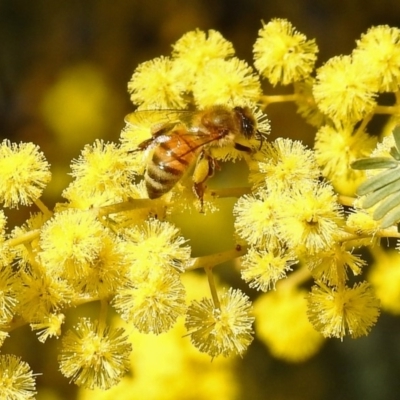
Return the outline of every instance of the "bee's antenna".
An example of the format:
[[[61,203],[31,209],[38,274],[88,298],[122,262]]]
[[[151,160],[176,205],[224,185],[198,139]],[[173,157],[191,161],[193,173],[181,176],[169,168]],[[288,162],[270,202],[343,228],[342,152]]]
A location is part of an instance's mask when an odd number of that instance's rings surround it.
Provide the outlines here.
[[[260,146],[258,150],[260,151],[262,147],[265,140],[264,136],[261,132],[257,130],[256,133],[256,135],[260,142]]]

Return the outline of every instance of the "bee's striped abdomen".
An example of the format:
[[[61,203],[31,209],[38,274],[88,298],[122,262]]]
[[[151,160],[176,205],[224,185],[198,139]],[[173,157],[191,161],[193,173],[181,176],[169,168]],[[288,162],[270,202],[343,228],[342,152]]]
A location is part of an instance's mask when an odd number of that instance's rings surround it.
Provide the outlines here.
[[[171,190],[180,179],[192,163],[197,157],[197,151],[195,151],[190,141],[178,137],[172,136],[169,141],[158,143],[154,150],[151,160],[148,163],[145,175],[146,188],[150,199],[154,199],[159,197]]]

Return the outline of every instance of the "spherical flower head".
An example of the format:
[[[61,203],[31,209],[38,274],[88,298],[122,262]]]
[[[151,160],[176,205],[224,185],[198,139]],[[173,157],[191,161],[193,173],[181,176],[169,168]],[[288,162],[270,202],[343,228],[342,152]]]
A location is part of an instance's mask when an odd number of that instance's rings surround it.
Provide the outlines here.
[[[4,331],[1,331],[0,329],[0,348],[2,347],[4,342],[7,337],[9,337],[9,333]]]
[[[140,64],[136,69],[131,79],[128,84],[128,90],[131,95],[131,101],[142,109],[182,109],[186,107],[186,100],[183,94],[190,89],[185,84],[186,81],[184,72],[178,63],[167,57],[160,57]]]
[[[16,207],[20,204],[25,205],[29,205],[34,201],[40,197],[51,177],[48,164],[38,146],[31,143],[24,143],[16,144],[5,139],[0,145],[0,201],[3,202],[5,207]]]
[[[131,184],[134,177],[131,167],[131,157],[127,152],[122,150],[112,143],[105,143],[101,140],[97,140],[93,145],[86,145],[78,159],[74,160],[71,165],[72,170],[71,174],[74,178],[73,185],[75,190],[66,190],[63,195],[70,201],[74,201],[75,197],[70,195],[73,194],[79,198],[85,197],[100,198],[104,201],[113,201],[127,195],[128,188]]]
[[[62,343],[62,349],[59,358],[60,369],[63,375],[72,380],[79,386],[91,389],[98,388],[105,390],[118,383],[129,368],[129,357],[132,349],[127,336],[122,328],[100,328],[98,323],[81,317],[74,330],[68,331],[63,338]]]
[[[81,292],[97,298],[104,299],[114,295],[117,290],[128,280],[127,275],[130,265],[124,252],[125,248],[125,244],[118,236],[104,236],[101,248],[99,249],[97,257],[91,262],[86,274],[81,277],[77,277],[74,281],[74,285],[75,289],[79,288]]]
[[[241,275],[244,280],[249,283],[249,287],[266,292],[271,289],[275,289],[275,284],[281,279],[285,278],[287,271],[291,271],[291,266],[297,262],[297,261],[293,253],[279,243],[275,245],[268,243],[265,249],[250,248],[248,252],[241,260]]]
[[[318,50],[315,40],[307,40],[306,36],[298,32],[287,20],[281,19],[274,19],[259,30],[259,36],[254,45],[254,64],[258,71],[271,82],[274,86],[279,83],[285,85],[302,80],[310,75],[314,67]]]
[[[29,219],[25,221],[23,225],[15,227],[11,233],[11,238],[16,238],[25,235],[29,232],[41,229],[44,224],[49,218],[49,216],[45,216],[42,212],[31,214]],[[31,239],[29,249],[23,244],[21,244],[13,247],[13,251],[17,258],[18,265],[20,268],[25,267],[30,267],[32,254],[36,254],[40,250],[39,243],[39,235],[32,240]]]
[[[353,161],[361,158],[368,157],[376,144],[376,138],[368,135],[366,132],[357,130],[354,132],[353,126],[349,125],[343,125],[336,127],[329,125],[325,125],[319,129],[316,135],[315,143],[314,147],[316,160],[321,167],[323,175],[329,179],[338,192],[345,195],[354,196],[356,190],[365,178],[365,171],[352,169],[350,166]]]
[[[7,242],[8,235],[6,235],[6,228],[7,218],[2,210],[0,210],[0,270],[4,266],[10,265],[13,261],[15,257],[15,247],[11,247]]]
[[[226,357],[235,354],[243,355],[247,348],[253,340],[253,336],[252,324],[254,319],[251,315],[252,306],[248,296],[244,295],[241,291],[230,288],[229,291],[224,293],[220,299],[220,308],[215,307],[212,300],[205,298],[200,301],[193,301],[189,307],[187,314],[185,325],[189,333],[193,345],[202,352],[209,354],[212,358],[222,355]]]
[[[18,296],[19,292],[18,287],[18,281],[15,273],[10,265],[4,265],[0,267],[0,325],[7,325],[13,318],[15,314],[18,303]]]
[[[61,308],[69,305],[75,294],[74,289],[63,279],[61,279],[41,266],[35,268],[24,269],[19,272],[19,277],[22,287],[19,296],[18,312],[27,322],[35,322],[47,318],[50,313]]]
[[[395,315],[400,315],[400,270],[399,266],[400,262],[400,258],[399,249],[384,251],[377,248],[374,251],[374,261],[368,276],[368,280],[374,288],[377,297],[380,298],[382,309]]]
[[[172,45],[173,49],[172,56],[180,65],[182,69],[186,71],[187,77],[186,79],[193,79],[197,73],[201,72],[209,61],[215,59],[224,59],[232,57],[234,54],[234,49],[232,43],[228,41],[217,31],[213,30],[209,30],[207,36],[207,33],[198,29],[188,32],[181,37],[176,43]]]
[[[355,276],[360,274],[366,263],[359,255],[353,254],[344,247],[339,244],[335,244],[330,248],[316,253],[312,255],[308,254],[304,257],[306,265],[308,266],[315,280],[323,282],[331,286],[335,286],[344,285],[348,275],[347,271],[350,269]]]
[[[73,280],[79,277],[86,275],[88,267],[94,263],[98,256],[99,252],[103,245],[103,241],[106,235],[106,231],[102,224],[97,220],[94,212],[70,209],[63,212],[57,213],[44,226],[41,233],[40,246],[42,250],[39,254],[39,260],[46,268],[57,276],[65,277]]]
[[[281,193],[278,191],[265,189],[254,194],[242,196],[235,205],[233,211],[235,218],[235,231],[239,236],[250,244],[261,248],[269,243],[275,244],[279,238],[279,227],[278,223],[279,217],[283,204]]]
[[[374,82],[377,90],[381,92],[395,92],[399,90],[400,86],[400,29],[398,28],[383,25],[370,28],[357,42],[357,48],[353,51],[353,56],[360,59],[360,62],[363,63],[370,73],[374,78]]]
[[[43,343],[50,337],[56,337],[58,338],[61,334],[61,326],[65,320],[65,315],[60,313],[58,314],[50,314],[45,317],[40,321],[35,322],[30,324],[32,329],[37,331],[38,340]]]
[[[357,198],[354,210],[348,216],[346,220],[346,226],[352,230],[355,233],[362,236],[368,236],[364,241],[364,245],[370,245],[374,243],[374,241],[379,241],[379,237],[374,238],[377,232],[381,229],[380,226],[381,221],[373,219],[373,210],[371,209],[366,210],[362,208],[362,200]]]
[[[362,282],[354,285],[352,288],[345,287],[331,288],[321,284],[313,286],[312,290],[308,297],[308,316],[315,329],[320,332],[326,337],[334,337],[342,339],[344,336],[349,335],[353,338],[367,335],[372,327],[376,322],[380,312],[379,309],[380,302],[376,298],[368,282]]]
[[[0,239],[3,243],[6,231],[7,218],[3,210],[0,210]]]
[[[233,400],[238,398],[239,384],[236,373],[236,358],[228,358],[220,357],[210,362],[209,356],[196,350],[185,335],[184,320],[180,319],[173,329],[166,333],[158,336],[146,334],[134,331],[130,334],[130,342],[134,344],[131,356],[131,372],[124,376],[120,383],[106,391],[79,389],[79,400],[121,400],[135,399],[158,400],[188,399],[205,400],[216,399]],[[207,279],[193,279],[194,281],[187,285],[189,291],[197,291],[199,284],[208,290]],[[185,278],[205,278],[205,275],[193,274],[186,274]]]
[[[326,248],[331,246],[340,232],[340,228],[342,216],[342,210],[331,187],[329,185],[321,183],[315,183],[297,187],[291,191],[286,201],[285,208],[281,215],[281,219],[279,222],[281,237],[294,249],[301,249],[304,245],[308,252],[312,254]]]
[[[312,90],[315,82],[315,78],[309,77],[303,81],[297,82],[294,83],[294,91],[297,96],[295,101],[297,105],[297,113],[299,114],[311,125],[318,128],[326,123],[328,119],[319,109],[316,104]]]
[[[144,223],[127,229],[123,232],[126,243],[125,253],[131,264],[131,274],[133,279],[147,276],[148,272],[155,269],[166,271],[172,268],[174,270],[183,271],[186,264],[190,257],[190,247],[183,245],[187,242],[180,234],[179,229],[170,223],[161,221],[154,219],[150,219]]]
[[[254,303],[255,323],[256,336],[267,345],[273,356],[280,359],[291,362],[302,362],[313,356],[320,348],[323,342],[323,338],[321,334],[315,330],[308,320],[306,312],[307,308],[307,304],[305,298],[306,294],[304,290],[280,290],[261,295]]]
[[[141,280],[137,279],[129,284],[119,289],[118,293],[113,302],[116,309],[121,315],[123,319],[132,324],[141,332],[159,334],[167,331],[172,328],[179,316],[183,315],[186,310],[185,295],[185,290],[179,278],[179,274],[174,271],[160,273],[149,271],[146,277]]]
[[[23,400],[34,399],[36,394],[35,387],[35,382],[34,375],[28,364],[20,359],[20,358],[13,355],[4,355],[0,355],[0,378],[1,398],[5,400]]]
[[[261,87],[258,76],[254,73],[252,68],[244,61],[235,57],[228,60],[220,59],[214,59],[207,62],[202,70],[198,72],[192,90],[195,103],[200,109],[218,104],[224,104],[230,106],[252,106],[258,101],[261,95]]]
[[[372,152],[370,155],[371,158],[378,157],[391,157],[391,148],[396,146],[393,134],[384,137],[381,142],[377,143],[376,147]],[[367,170],[368,174],[374,175],[382,171],[379,170],[375,171],[376,170]]]
[[[301,142],[283,138],[279,138],[272,142],[268,142],[264,144],[260,152],[256,157],[258,161],[256,170],[251,172],[249,180],[257,187],[269,186],[273,185],[284,190],[302,184],[303,182],[312,181],[318,178],[320,174],[313,152],[305,147]]]
[[[346,122],[350,124],[357,122],[363,118],[373,110],[376,105],[371,78],[366,71],[366,69],[358,59],[354,59],[350,56],[337,56],[332,58],[317,70],[316,82],[313,89],[314,97],[320,110],[336,122]]]

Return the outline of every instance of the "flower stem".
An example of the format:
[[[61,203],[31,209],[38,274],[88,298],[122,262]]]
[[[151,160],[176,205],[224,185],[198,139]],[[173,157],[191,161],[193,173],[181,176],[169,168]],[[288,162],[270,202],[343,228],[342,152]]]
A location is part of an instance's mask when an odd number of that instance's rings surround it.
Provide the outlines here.
[[[206,272],[209,285],[214,305],[215,308],[220,309],[220,303],[217,292],[214,278],[212,268],[211,266],[207,267],[204,267],[205,272]]]
[[[400,105],[400,90],[399,90],[394,93],[395,95],[396,101],[396,105]]]
[[[36,229],[25,233],[17,237],[10,239],[5,242],[9,247],[14,247],[27,242],[30,242],[39,237],[40,233],[40,229]]]
[[[34,202],[35,204],[38,208],[46,217],[51,218],[53,214],[48,208],[42,201],[39,197],[38,199],[35,199]]]
[[[348,243],[352,241],[358,241],[358,240],[371,238],[372,240],[374,237],[385,238],[400,238],[400,233],[391,229],[382,229],[372,233],[362,233],[358,234],[353,232],[349,232],[347,229],[349,235],[339,241],[341,242],[339,243],[343,243],[347,242]]]
[[[361,132],[364,132],[366,128],[366,127],[372,118],[374,114],[374,112],[370,112],[372,113],[367,114],[365,118],[362,121],[355,134],[355,135]]]
[[[103,333],[106,326],[107,313],[108,309],[108,301],[104,299],[101,299],[100,304],[100,310],[98,328],[98,333],[101,335]]]
[[[131,200],[104,206],[98,207],[97,210],[99,217],[122,212],[127,211],[143,208],[149,208],[154,205],[154,200],[148,199],[129,199]]]
[[[377,105],[374,111],[375,114],[400,114],[400,108],[398,105],[394,106],[389,106]]]
[[[200,268],[212,268],[217,265],[244,255],[247,251],[247,246],[238,246],[238,247],[226,251],[213,254],[196,258],[192,258],[187,265],[185,269],[186,271],[193,270]]]
[[[222,198],[235,197],[237,198],[245,194],[247,194],[251,193],[251,188],[249,187],[234,187],[230,188],[226,188],[216,189],[210,190],[210,195],[214,198]]]
[[[285,95],[281,94],[283,95],[267,95],[261,96],[260,101],[264,104],[265,108],[270,104],[274,103],[283,102],[289,102],[296,101],[300,95],[296,94],[289,94]]]

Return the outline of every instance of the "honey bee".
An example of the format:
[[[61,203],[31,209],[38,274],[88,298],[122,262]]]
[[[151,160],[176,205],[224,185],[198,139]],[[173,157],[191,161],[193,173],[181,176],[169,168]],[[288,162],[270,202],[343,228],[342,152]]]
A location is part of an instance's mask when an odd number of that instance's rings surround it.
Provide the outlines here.
[[[137,125],[138,121],[148,118],[154,119],[155,113],[157,113],[158,122],[152,126],[151,131],[152,137],[140,143],[138,147],[138,151],[151,150],[152,152],[148,159],[144,176],[147,192],[150,199],[156,199],[169,192],[193,165],[193,189],[203,208],[203,198],[207,179],[213,175],[217,164],[210,153],[210,148],[232,146],[238,150],[251,153],[251,148],[235,142],[241,136],[249,140],[258,135],[262,138],[256,128],[257,124],[253,112],[247,107],[238,107],[230,108],[226,106],[216,105],[200,111],[149,110],[139,111],[129,114],[125,118],[125,122],[131,125]]]

